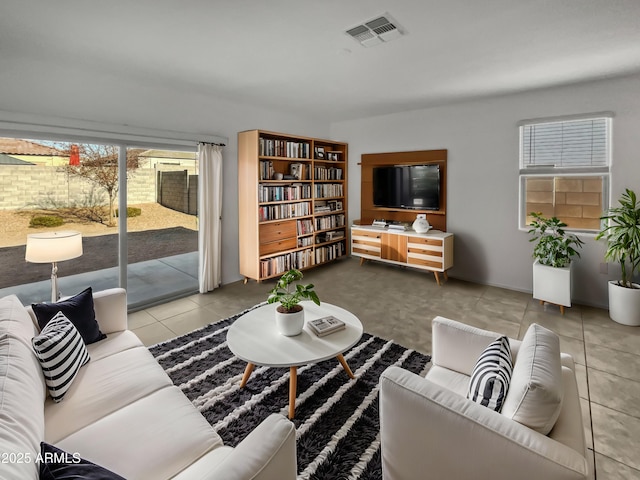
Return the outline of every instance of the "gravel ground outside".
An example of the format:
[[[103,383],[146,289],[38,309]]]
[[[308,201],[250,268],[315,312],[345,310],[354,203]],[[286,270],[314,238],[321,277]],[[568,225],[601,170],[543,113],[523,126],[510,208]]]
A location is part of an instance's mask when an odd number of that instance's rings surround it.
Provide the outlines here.
[[[118,233],[117,227],[108,227],[99,223],[74,221],[55,228],[29,228],[29,222],[34,214],[34,210],[23,209],[25,210],[0,210],[0,248],[26,244],[27,234],[58,230],[73,230],[81,232],[84,237],[98,236]],[[129,206],[141,208],[142,212],[140,216],[127,219],[128,232],[135,232],[176,227],[182,227],[197,231],[197,217],[169,209],[156,203],[149,203]]]
[[[76,222],[53,228],[30,228],[28,224],[34,211],[0,211],[0,288],[30,283],[46,279],[50,275],[51,265],[29,263],[24,260],[27,234],[59,230],[79,230],[83,236],[83,255],[78,258],[63,262],[59,267],[65,276],[113,267],[117,266],[118,232],[117,227],[108,227],[96,223]],[[198,247],[197,217],[174,211],[157,204],[135,205],[142,209],[142,215],[128,219],[128,263],[134,263],[197,251]]]

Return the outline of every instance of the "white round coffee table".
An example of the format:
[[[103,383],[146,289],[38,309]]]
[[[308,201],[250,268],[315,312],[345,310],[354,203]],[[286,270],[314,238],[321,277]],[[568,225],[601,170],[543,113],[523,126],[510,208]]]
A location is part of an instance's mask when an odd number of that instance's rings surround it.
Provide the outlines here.
[[[268,304],[254,309],[240,317],[232,324],[227,333],[227,345],[233,354],[248,363],[239,387],[244,387],[256,365],[272,367],[288,367],[290,371],[289,406],[289,419],[294,417],[297,382],[297,367],[336,357],[350,378],[354,377],[342,354],[360,340],[363,330],[362,324],[356,316],[340,307],[322,302],[320,307],[309,301],[301,302],[305,311],[305,325],[301,334],[293,337],[284,336],[278,332],[275,321],[275,310],[278,304]],[[308,321],[330,315],[345,322],[345,328],[320,338],[312,332],[307,325]]]

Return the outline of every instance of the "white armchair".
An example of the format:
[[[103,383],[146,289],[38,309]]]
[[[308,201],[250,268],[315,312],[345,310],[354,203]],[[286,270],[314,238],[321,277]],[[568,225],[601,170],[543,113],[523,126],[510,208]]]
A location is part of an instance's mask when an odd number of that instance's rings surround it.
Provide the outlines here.
[[[383,478],[387,480],[436,479],[470,479],[489,478],[493,480],[518,478],[523,480],[556,479],[587,479],[589,472],[580,404],[572,357],[566,354],[561,355],[561,376],[562,404],[558,418],[548,435],[544,435],[506,416],[466,398],[471,372],[478,358],[486,346],[501,335],[440,317],[433,319],[432,367],[424,378],[397,367],[390,367],[381,375],[380,406],[380,419]],[[514,360],[514,375],[517,366],[520,341],[509,339]]]

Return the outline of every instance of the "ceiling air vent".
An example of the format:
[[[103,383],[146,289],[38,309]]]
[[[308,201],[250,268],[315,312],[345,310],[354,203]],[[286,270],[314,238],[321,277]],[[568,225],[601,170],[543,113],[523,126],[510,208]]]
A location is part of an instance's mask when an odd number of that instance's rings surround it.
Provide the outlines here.
[[[391,41],[405,34],[404,30],[390,15],[386,13],[380,16],[355,27],[349,29],[345,32],[357,41],[363,46],[368,47]]]

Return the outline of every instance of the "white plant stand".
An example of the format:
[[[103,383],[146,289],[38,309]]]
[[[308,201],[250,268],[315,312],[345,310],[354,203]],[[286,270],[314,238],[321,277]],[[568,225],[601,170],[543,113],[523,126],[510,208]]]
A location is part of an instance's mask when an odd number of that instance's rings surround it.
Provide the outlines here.
[[[533,298],[540,300],[541,305],[545,302],[559,306],[561,314],[564,314],[564,307],[571,307],[571,290],[572,286],[571,277],[571,266],[558,268],[542,265],[536,260],[533,265]]]

